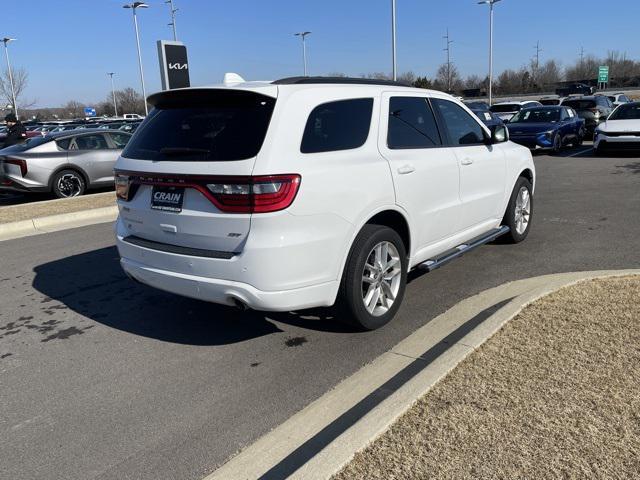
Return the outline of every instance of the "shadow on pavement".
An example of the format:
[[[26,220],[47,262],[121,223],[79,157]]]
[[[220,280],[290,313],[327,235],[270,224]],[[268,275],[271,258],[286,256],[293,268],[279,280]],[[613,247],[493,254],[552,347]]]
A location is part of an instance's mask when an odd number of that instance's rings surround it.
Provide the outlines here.
[[[36,267],[33,288],[45,295],[42,304],[59,302],[81,315],[101,324],[137,335],[175,343],[195,345],[222,345],[240,342],[282,331],[272,320],[312,330],[335,332],[353,332],[350,328],[334,320],[329,311],[323,309],[284,313],[244,312],[236,309],[181,297],[138,284],[126,277],[120,267],[118,253],[116,247],[108,247],[53,261]]]
[[[635,162],[624,165],[617,165],[616,167],[620,169],[625,169],[631,172],[631,173],[640,174],[640,161]]]

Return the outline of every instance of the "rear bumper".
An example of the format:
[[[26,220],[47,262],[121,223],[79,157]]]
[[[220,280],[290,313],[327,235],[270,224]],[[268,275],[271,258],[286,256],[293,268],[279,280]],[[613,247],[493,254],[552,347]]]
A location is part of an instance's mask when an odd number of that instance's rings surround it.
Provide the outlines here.
[[[268,217],[254,219],[250,234],[240,253],[231,253],[172,246],[172,237],[168,234],[165,246],[152,242],[132,241],[121,217],[116,224],[116,243],[121,259],[121,264],[126,273],[141,283],[169,292],[214,303],[233,305],[238,301],[256,310],[281,311],[330,306],[335,302],[341,276],[341,261],[347,248],[343,242],[350,237],[349,225],[329,220],[325,222],[315,216],[293,218],[285,212]]]
[[[26,185],[21,183],[13,178],[9,176],[0,174],[0,191],[18,192],[23,193],[34,192],[46,192],[50,191],[47,186],[33,185]]]
[[[269,311],[289,311],[315,307],[332,306],[338,286],[336,282],[330,282],[312,286],[282,291],[261,291],[250,285],[245,283],[178,273],[152,267],[127,258],[121,258],[121,266],[128,275],[137,281],[155,288],[183,296],[209,302],[231,306],[236,306],[238,302],[256,310]]]

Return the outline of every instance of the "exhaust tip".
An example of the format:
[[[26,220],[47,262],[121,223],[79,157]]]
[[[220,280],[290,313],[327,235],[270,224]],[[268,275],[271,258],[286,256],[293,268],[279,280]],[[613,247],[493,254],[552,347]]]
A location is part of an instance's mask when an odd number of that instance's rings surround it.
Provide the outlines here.
[[[232,298],[233,305],[238,309],[242,311],[246,311],[250,309],[249,308],[247,304],[240,300],[234,297],[235,298]]]

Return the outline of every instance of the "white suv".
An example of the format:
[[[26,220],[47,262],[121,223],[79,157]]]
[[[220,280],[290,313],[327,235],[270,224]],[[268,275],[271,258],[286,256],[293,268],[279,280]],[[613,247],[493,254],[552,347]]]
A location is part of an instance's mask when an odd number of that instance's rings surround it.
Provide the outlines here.
[[[160,92],[148,98],[154,108],[128,144],[116,166],[116,185],[120,214],[116,227],[121,263],[126,273],[139,282],[173,293],[212,302],[269,311],[289,311],[315,307],[339,306],[340,317],[364,329],[376,329],[393,318],[403,298],[408,270],[416,268],[432,270],[467,251],[502,235],[513,243],[524,240],[530,230],[535,172],[530,150],[508,141],[508,130],[501,125],[490,131],[460,102],[445,93],[407,87],[396,83],[361,79],[293,78],[268,83],[244,82]]]

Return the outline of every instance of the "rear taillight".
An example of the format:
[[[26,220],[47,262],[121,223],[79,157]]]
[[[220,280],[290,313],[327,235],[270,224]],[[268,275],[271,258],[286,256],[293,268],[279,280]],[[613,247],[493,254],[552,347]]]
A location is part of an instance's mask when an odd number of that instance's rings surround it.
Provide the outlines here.
[[[5,163],[18,166],[20,169],[22,177],[26,176],[28,172],[27,164],[26,160],[22,159],[13,158],[9,157],[5,157]]]
[[[117,198],[128,202],[131,182],[130,181],[130,176],[121,174],[115,174],[115,186],[116,194]]]
[[[296,174],[281,175],[244,177],[226,179],[222,177],[207,182],[206,186],[211,196],[207,195],[220,210],[229,213],[265,213],[278,211],[288,208],[294,200],[299,188],[301,177]]]

